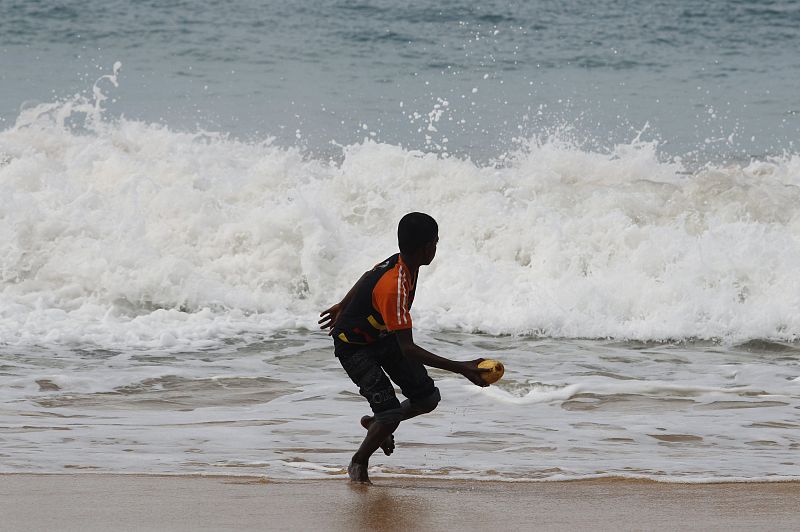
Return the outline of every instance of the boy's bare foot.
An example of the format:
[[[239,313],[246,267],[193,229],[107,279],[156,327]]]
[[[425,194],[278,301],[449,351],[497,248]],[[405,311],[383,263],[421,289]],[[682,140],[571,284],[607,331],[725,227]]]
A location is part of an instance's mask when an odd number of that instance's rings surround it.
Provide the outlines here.
[[[348,467],[348,474],[351,482],[356,483],[363,484],[372,485],[367,473],[368,465],[364,464],[357,463],[351,460],[351,461]]]
[[[388,456],[392,454],[395,448],[395,443],[393,435],[388,435],[380,445],[381,450]],[[361,426],[368,430],[370,426],[374,421],[374,417],[370,416],[363,416],[360,421]]]

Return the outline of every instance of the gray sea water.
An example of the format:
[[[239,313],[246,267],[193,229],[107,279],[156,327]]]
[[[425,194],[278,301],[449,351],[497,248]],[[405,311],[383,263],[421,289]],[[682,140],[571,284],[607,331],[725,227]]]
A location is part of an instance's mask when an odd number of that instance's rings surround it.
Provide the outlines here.
[[[579,143],[603,149],[630,140],[643,130],[645,138],[660,139],[666,153],[704,162],[710,159],[735,159],[795,152],[800,123],[797,81],[800,76],[800,5],[793,1],[670,0],[650,2],[569,0],[560,2],[372,1],[235,2],[13,1],[0,2],[0,120],[11,125],[21,107],[89,90],[93,81],[121,61],[120,86],[110,92],[109,110],[116,115],[165,123],[178,129],[223,131],[247,138],[277,137],[283,144],[300,145],[325,153],[366,138],[431,151],[445,150],[479,159],[498,157],[514,149],[514,140],[564,130]]]
[[[492,337],[484,335],[437,333],[419,335],[418,341],[437,352],[466,359],[490,355],[504,360],[508,372],[496,385],[482,389],[453,374],[432,370],[444,398],[435,412],[401,425],[396,434],[397,450],[390,458],[378,453],[371,462],[373,475],[515,480],[560,480],[605,477],[642,478],[671,482],[760,481],[795,479],[800,476],[800,392],[800,360],[797,345],[757,342],[725,347],[712,343],[678,344]],[[329,339],[322,334],[287,332],[258,343],[189,352],[109,350],[0,350],[0,431],[2,472],[66,472],[83,471],[185,474],[262,475],[273,478],[345,477],[347,463],[365,433],[357,422],[369,409],[332,355]]]
[[[400,427],[397,454],[373,460],[373,474],[547,480],[617,476],[682,482],[800,479],[800,280],[800,157],[797,146],[800,129],[800,3],[736,1],[333,2],[0,1],[0,472],[98,471],[188,474],[247,474],[286,478],[340,476],[363,433],[357,421],[368,409],[333,357],[329,338],[316,330],[317,313],[341,298],[360,273],[395,251],[394,224],[408,210],[431,212],[441,224],[437,261],[421,272],[414,308],[415,336],[423,346],[455,359],[489,356],[504,361],[508,373],[498,384],[481,390],[458,377],[433,370],[444,399],[436,412]]]

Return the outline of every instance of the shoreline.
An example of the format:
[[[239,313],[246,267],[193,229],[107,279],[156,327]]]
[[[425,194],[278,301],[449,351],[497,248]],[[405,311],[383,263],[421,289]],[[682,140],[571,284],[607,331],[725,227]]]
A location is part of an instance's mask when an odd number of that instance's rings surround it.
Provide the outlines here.
[[[247,476],[204,476],[95,473],[0,473],[0,511],[9,530],[155,530],[304,530],[315,529],[336,530],[451,529],[480,530],[499,526],[512,529],[584,530],[653,529],[738,529],[790,530],[796,527],[800,481],[742,482],[703,484],[680,484],[643,480],[613,478],[546,482],[519,482],[375,477],[373,486],[354,485],[341,478],[284,480]]]
[[[739,477],[712,479],[701,479],[691,478],[683,480],[673,477],[662,479],[643,476],[639,477],[633,476],[629,477],[613,475],[575,478],[480,478],[454,477],[438,475],[389,474],[371,473],[370,478],[375,484],[387,481],[418,482],[429,482],[496,484],[542,484],[618,482],[623,483],[647,483],[669,485],[718,485],[789,484],[796,483],[800,486],[800,477],[751,478]],[[256,483],[291,483],[318,482],[322,483],[347,481],[347,474],[339,474],[320,477],[277,477],[245,473],[241,474],[206,472],[183,472],[179,473],[163,472],[122,472],[86,470],[80,471],[73,470],[61,472],[0,472],[0,479],[10,476],[51,477],[88,476],[101,477],[119,477],[207,479],[250,481]]]

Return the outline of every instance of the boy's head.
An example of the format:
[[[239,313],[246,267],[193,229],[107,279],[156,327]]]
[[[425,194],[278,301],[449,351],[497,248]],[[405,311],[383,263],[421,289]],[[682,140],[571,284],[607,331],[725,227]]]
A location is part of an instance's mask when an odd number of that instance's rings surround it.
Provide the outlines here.
[[[401,252],[404,256],[417,258],[419,263],[425,265],[430,264],[435,255],[438,238],[438,224],[431,216],[418,212],[411,212],[402,217],[398,225],[398,244]]]

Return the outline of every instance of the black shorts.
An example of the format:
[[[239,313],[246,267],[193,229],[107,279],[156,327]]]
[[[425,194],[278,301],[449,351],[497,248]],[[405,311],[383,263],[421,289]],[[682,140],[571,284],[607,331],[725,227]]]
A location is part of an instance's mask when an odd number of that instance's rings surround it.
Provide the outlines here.
[[[350,378],[359,388],[359,393],[367,399],[373,412],[378,413],[399,408],[400,404],[391,381],[397,384],[402,392],[412,403],[430,398],[437,390],[424,365],[404,356],[394,335],[389,335],[374,343],[367,345],[353,352],[337,353],[340,362]]]

